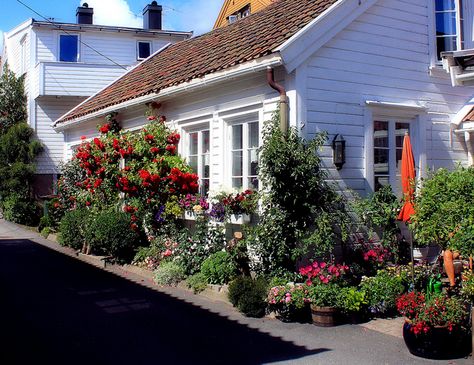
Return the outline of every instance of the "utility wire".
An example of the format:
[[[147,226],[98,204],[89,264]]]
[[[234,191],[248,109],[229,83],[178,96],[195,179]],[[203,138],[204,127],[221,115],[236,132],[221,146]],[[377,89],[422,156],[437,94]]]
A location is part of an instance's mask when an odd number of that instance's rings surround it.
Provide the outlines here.
[[[61,31],[68,35],[75,35],[63,29],[58,25],[29,6],[20,0],[15,0],[19,3],[24,6],[31,11]],[[119,64],[109,57],[105,55],[91,46],[84,42],[78,37],[80,44],[81,44],[87,47],[99,55],[103,57],[117,66],[125,70],[127,70],[127,68]]]

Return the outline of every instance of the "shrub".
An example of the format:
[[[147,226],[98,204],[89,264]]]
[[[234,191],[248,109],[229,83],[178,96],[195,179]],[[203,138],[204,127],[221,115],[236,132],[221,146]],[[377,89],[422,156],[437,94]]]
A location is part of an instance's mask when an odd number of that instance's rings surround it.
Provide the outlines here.
[[[396,299],[400,294],[404,292],[405,288],[403,284],[403,279],[399,276],[395,276],[384,270],[379,271],[375,277],[363,278],[360,286],[361,290],[365,292],[370,311],[374,314],[392,314],[396,308]]]
[[[54,223],[51,217],[49,215],[47,216],[43,216],[41,217],[39,222],[38,231],[41,232],[45,229],[43,228],[51,228],[54,224]]]
[[[164,286],[176,286],[180,281],[184,280],[185,276],[184,270],[179,264],[172,262],[163,262],[155,271],[154,277],[156,284]]]
[[[51,232],[51,228],[49,227],[44,227],[40,232],[40,233],[43,238],[47,239],[47,238]]]
[[[236,272],[236,268],[233,262],[232,258],[229,253],[221,251],[213,254],[204,261],[201,267],[201,271],[208,283],[222,285],[227,283],[235,276]]]
[[[39,219],[39,208],[37,204],[32,200],[28,198],[23,197],[18,194],[10,194],[3,202],[3,210],[4,218],[9,221],[16,223],[33,226],[37,224]]]
[[[142,241],[142,237],[138,231],[131,229],[130,218],[126,213],[110,210],[99,212],[97,215],[90,215],[85,230],[85,237],[86,241],[96,253],[110,255],[119,262],[131,262],[135,254],[136,249],[139,247]]]
[[[70,247],[74,249],[81,249],[85,241],[84,230],[85,222],[90,212],[86,209],[78,209],[76,210],[68,211],[61,220],[59,227],[60,234],[59,239],[59,243],[64,246]]]
[[[262,317],[265,313],[267,303],[266,303],[268,287],[268,284],[265,279],[261,278],[253,279],[249,277],[239,277],[229,284],[229,292],[228,296],[230,301],[240,312],[249,317]]]
[[[187,278],[186,282],[188,287],[188,288],[193,289],[194,294],[200,293],[200,292],[204,291],[207,287],[207,280],[205,276],[201,273],[197,273]]]

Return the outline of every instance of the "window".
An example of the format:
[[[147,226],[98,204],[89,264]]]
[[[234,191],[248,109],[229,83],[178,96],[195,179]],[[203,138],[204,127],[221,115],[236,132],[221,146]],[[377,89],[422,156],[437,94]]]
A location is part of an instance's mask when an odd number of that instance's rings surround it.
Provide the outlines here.
[[[151,42],[145,41],[138,41],[137,44],[137,60],[142,60],[148,58],[151,54]]]
[[[79,58],[79,36],[75,35],[60,35],[60,55],[59,60],[63,62],[78,62]]]
[[[232,187],[238,190],[254,189],[258,189],[259,182],[257,174],[258,164],[259,130],[259,124],[256,116],[255,120],[241,121],[230,124],[231,158],[231,181]]]
[[[442,59],[440,56],[441,52],[458,50],[463,49],[463,36],[462,32],[463,24],[462,0],[435,0],[435,11],[436,33],[437,57],[438,61]]]
[[[187,155],[189,164],[195,173],[197,173],[200,179],[200,194],[206,196],[209,190],[210,172],[210,132],[206,129],[196,131],[188,132],[188,153]]]
[[[401,162],[404,134],[410,132],[410,122],[407,120],[401,120],[393,119],[391,120],[378,120],[374,121],[373,133],[374,159],[373,157],[374,164],[373,168],[374,174],[374,186],[376,191],[385,185],[391,185],[396,194],[401,194]]]
[[[231,24],[238,20],[246,17],[250,15],[251,13],[250,4],[248,4],[242,8],[238,11],[234,13],[228,17],[228,23]]]

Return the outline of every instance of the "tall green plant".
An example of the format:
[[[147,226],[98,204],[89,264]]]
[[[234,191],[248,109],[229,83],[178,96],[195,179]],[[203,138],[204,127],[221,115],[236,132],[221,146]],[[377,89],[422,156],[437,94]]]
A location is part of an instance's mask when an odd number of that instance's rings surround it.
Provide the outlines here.
[[[262,199],[262,213],[260,223],[249,233],[247,240],[253,247],[259,258],[257,270],[267,274],[279,274],[290,271],[294,272],[298,261],[308,256],[328,256],[337,242],[345,238],[347,219],[344,202],[331,185],[327,183],[328,176],[318,153],[326,140],[326,133],[319,133],[311,140],[307,141],[300,137],[298,131],[292,127],[286,134],[279,129],[279,117],[277,112],[272,121],[267,123],[264,130],[264,143],[260,150],[260,162],[259,175],[264,187]]]
[[[459,166],[453,171],[441,169],[431,173],[429,177],[422,181],[422,186],[415,198],[415,214],[412,218],[412,225],[417,241],[421,243],[437,243],[443,248],[455,248],[469,254],[473,252],[469,245],[473,229],[474,205],[474,167],[466,168]]]
[[[3,71],[0,77],[0,135],[5,133],[12,126],[19,123],[27,121],[27,111],[26,107],[27,101],[24,89],[24,77],[22,76],[17,78],[14,73],[9,69],[7,64],[4,65]]]

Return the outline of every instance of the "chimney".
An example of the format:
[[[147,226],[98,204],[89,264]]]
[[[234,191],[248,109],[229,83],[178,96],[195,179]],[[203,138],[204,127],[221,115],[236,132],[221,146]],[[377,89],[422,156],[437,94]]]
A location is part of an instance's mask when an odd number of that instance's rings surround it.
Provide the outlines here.
[[[82,7],[78,7],[77,10],[76,14],[77,20],[77,24],[93,24],[93,8],[89,8],[89,6],[87,3],[83,3]]]
[[[152,3],[146,6],[143,11],[143,29],[151,29],[162,30],[162,6],[158,5],[156,1],[152,1]]]

